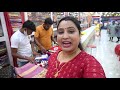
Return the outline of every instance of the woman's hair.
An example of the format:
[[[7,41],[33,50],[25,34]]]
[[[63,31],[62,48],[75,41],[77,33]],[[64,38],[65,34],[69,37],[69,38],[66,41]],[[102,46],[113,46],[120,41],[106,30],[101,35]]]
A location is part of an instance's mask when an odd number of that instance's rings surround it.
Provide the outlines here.
[[[81,29],[79,21],[75,18],[71,16],[65,16],[67,17],[63,17],[58,23],[57,28],[58,30],[58,27],[61,21],[65,20],[66,21],[71,21],[75,24],[79,31],[79,35],[81,35]],[[78,48],[80,48],[80,50],[83,50],[82,44],[80,43],[79,42]]]

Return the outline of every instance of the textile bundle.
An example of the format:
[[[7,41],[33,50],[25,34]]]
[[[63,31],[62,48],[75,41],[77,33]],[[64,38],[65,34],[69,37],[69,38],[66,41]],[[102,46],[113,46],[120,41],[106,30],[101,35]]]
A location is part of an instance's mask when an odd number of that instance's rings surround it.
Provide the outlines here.
[[[48,70],[44,68],[39,66],[40,65],[36,65],[31,63],[27,63],[27,64],[21,67],[15,67],[15,70],[16,74],[23,78],[45,78],[45,76],[47,71]]]

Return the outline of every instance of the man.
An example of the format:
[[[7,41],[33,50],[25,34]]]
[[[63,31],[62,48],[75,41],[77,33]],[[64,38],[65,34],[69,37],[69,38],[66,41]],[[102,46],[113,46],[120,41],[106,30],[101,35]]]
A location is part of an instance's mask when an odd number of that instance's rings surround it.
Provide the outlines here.
[[[110,34],[110,27],[111,23],[112,22],[108,21],[106,26],[107,32],[107,34]]]
[[[116,36],[118,40],[116,42],[117,44],[120,40],[120,23],[119,21],[115,28]]]
[[[11,43],[12,55],[15,60],[17,59],[17,63],[19,67],[24,65],[29,62],[34,62],[34,60],[33,53],[34,55],[37,54],[34,50],[33,46],[35,46],[30,44],[30,37],[29,39],[28,35],[31,35],[33,31],[37,30],[36,29],[35,24],[29,20],[28,19],[25,23],[24,21],[22,28],[14,33],[11,38]],[[32,39],[31,44],[33,41]],[[32,46],[32,48],[30,47]]]
[[[98,21],[94,24],[96,25],[95,30],[95,32],[96,36],[100,36],[100,25]]]
[[[52,47],[52,40],[55,44],[56,42],[53,36],[53,28],[50,26],[53,24],[53,20],[52,22],[51,18],[46,18],[43,24],[36,27],[36,31],[34,37],[35,35],[35,39],[37,46],[38,44],[39,49],[38,52],[42,54],[43,53],[44,53]]]
[[[117,24],[116,26],[115,22],[114,20],[110,26],[110,35],[109,33],[110,37],[109,41],[112,41],[113,43],[113,37],[116,37],[116,29],[115,31]]]
[[[99,35],[101,36],[101,32],[103,25],[102,21],[101,23],[100,21],[100,31]]]

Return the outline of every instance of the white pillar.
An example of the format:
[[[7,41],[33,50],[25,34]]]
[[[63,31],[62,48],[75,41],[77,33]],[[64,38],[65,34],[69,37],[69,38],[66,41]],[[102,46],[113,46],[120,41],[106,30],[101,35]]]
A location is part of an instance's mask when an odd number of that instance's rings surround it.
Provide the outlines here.
[[[52,21],[53,19],[53,12],[51,12],[50,14]]]
[[[28,20],[28,16],[26,11],[25,13],[24,11],[25,21]]]
[[[51,11],[50,16],[53,21],[53,12],[52,13]],[[52,27],[53,29],[53,24]]]

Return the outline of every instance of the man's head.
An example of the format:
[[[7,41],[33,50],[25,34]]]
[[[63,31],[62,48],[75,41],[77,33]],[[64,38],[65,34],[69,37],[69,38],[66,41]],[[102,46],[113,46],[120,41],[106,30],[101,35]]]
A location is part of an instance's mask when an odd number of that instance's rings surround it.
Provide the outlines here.
[[[46,18],[43,25],[44,29],[47,30],[50,28],[53,23],[52,19],[50,18]]]
[[[33,33],[32,32],[36,30],[36,26],[35,25],[32,21],[28,20],[24,22],[22,28],[23,30],[24,28],[24,33],[25,35],[29,35]]]
[[[115,22],[115,21],[113,21],[112,23],[114,26]]]

